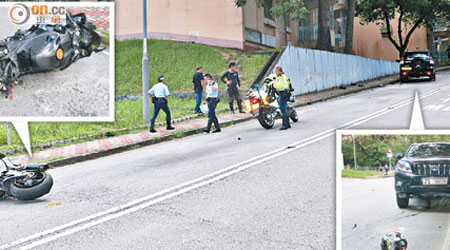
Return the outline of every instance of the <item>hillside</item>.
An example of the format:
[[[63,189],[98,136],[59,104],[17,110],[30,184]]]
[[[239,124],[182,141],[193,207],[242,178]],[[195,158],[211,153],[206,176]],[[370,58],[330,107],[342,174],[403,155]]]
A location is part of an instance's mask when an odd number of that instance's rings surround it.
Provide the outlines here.
[[[238,67],[243,83],[246,84],[254,78],[267,61],[269,54],[247,53],[229,49],[207,46],[207,45],[182,42],[155,40],[151,39],[148,42],[150,82],[150,86],[155,82],[158,76],[162,74],[166,76],[168,85],[172,92],[192,91],[192,77],[198,65],[202,65],[205,71],[217,76],[227,70],[227,65],[229,61],[238,61]],[[116,41],[115,45],[116,73],[116,95],[132,95],[141,94],[142,82],[141,64],[142,62],[142,40],[128,40],[126,41]]]

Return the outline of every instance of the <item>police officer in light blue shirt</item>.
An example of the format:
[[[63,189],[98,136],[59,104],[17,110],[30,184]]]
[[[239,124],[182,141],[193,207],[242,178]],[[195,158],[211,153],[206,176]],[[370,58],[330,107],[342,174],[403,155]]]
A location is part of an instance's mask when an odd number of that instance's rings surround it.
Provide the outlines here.
[[[151,121],[150,130],[151,134],[157,132],[154,127],[155,121],[157,117],[160,110],[162,109],[166,114],[166,124],[167,122],[166,130],[174,130],[175,128],[171,126],[171,115],[170,110],[168,106],[168,98],[170,94],[168,87],[165,84],[165,77],[162,75],[158,77],[158,83],[153,86],[148,92],[149,96],[152,98],[152,102],[154,105],[154,112]]]
[[[219,101],[219,88],[218,84],[214,81],[213,82],[212,77],[210,74],[206,74],[205,77],[206,85],[206,89],[207,95],[206,99],[208,107],[208,121],[207,126],[203,131],[207,133],[209,133],[212,125],[214,122],[215,129],[213,133],[221,132],[220,126],[216,115],[215,110]]]

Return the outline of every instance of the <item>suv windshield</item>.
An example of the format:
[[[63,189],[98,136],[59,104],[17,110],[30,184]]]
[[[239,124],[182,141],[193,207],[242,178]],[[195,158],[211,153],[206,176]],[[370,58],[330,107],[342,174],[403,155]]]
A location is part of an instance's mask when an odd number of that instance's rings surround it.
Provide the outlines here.
[[[407,153],[407,157],[434,157],[438,156],[443,157],[450,157],[450,144],[440,143],[432,143],[428,144],[422,144],[412,145],[408,151]]]
[[[412,60],[416,58],[418,59],[429,60],[429,58],[427,54],[425,53],[409,53],[411,54],[406,54],[406,60]]]

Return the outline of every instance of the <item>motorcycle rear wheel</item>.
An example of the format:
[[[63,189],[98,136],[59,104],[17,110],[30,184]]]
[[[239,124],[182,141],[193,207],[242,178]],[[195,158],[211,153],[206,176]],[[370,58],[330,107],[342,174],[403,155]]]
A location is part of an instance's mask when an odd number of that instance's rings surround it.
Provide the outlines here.
[[[261,111],[260,115],[258,116],[258,120],[262,127],[266,129],[270,129],[274,127],[275,122],[275,118],[274,115],[267,111]]]
[[[15,180],[8,183],[9,186],[6,188],[8,195],[12,196],[19,200],[32,200],[40,197],[48,193],[52,187],[53,183],[53,179],[52,179],[51,175],[42,172],[40,173],[36,173],[36,183],[30,186],[26,186],[19,182]]]

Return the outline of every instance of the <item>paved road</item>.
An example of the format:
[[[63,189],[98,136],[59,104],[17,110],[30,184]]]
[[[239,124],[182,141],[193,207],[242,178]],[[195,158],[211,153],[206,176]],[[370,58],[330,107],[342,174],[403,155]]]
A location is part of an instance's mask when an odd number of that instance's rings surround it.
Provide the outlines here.
[[[68,68],[63,71],[58,71],[28,75],[23,77],[24,84],[14,88],[13,95],[14,100],[5,99],[3,94],[0,95],[0,114],[3,118],[7,116],[24,117],[96,117],[100,116],[107,117],[109,113],[109,95],[110,91],[109,86],[109,77],[110,73],[109,64],[109,55],[105,53],[94,53],[91,57],[82,59],[76,62]],[[0,39],[3,39],[14,34],[18,27],[12,24],[8,19],[8,8],[4,7],[0,7]],[[20,27],[25,30],[28,27]]]
[[[335,129],[339,127],[350,128],[408,128],[412,105],[407,101],[412,99],[416,90],[423,94],[429,93],[422,101],[423,105],[430,104],[450,95],[449,72],[439,73],[437,83],[423,82],[390,86],[363,92],[298,109],[301,121],[289,131],[263,130],[255,120],[226,128],[220,134],[198,135],[142,148],[48,171],[54,176],[55,184],[51,194],[32,202],[23,202],[7,199],[0,202],[0,222],[0,246],[13,242],[21,243],[17,246],[36,247],[40,249],[279,249],[335,249]],[[443,127],[442,121],[448,120],[449,114],[444,112],[424,112],[429,127]],[[62,202],[61,206],[47,206],[51,202]],[[419,220],[417,228],[422,227]]]
[[[449,249],[450,245],[443,245],[450,232],[450,204],[441,199],[434,199],[428,204],[426,200],[416,198],[412,199],[409,209],[399,209],[396,204],[395,197],[394,182],[394,178],[389,178],[365,180],[357,180],[344,178],[342,184],[342,249],[378,249],[380,244],[381,237],[385,234],[391,231],[398,231],[403,233],[407,238],[410,249],[429,249],[444,250]]]

